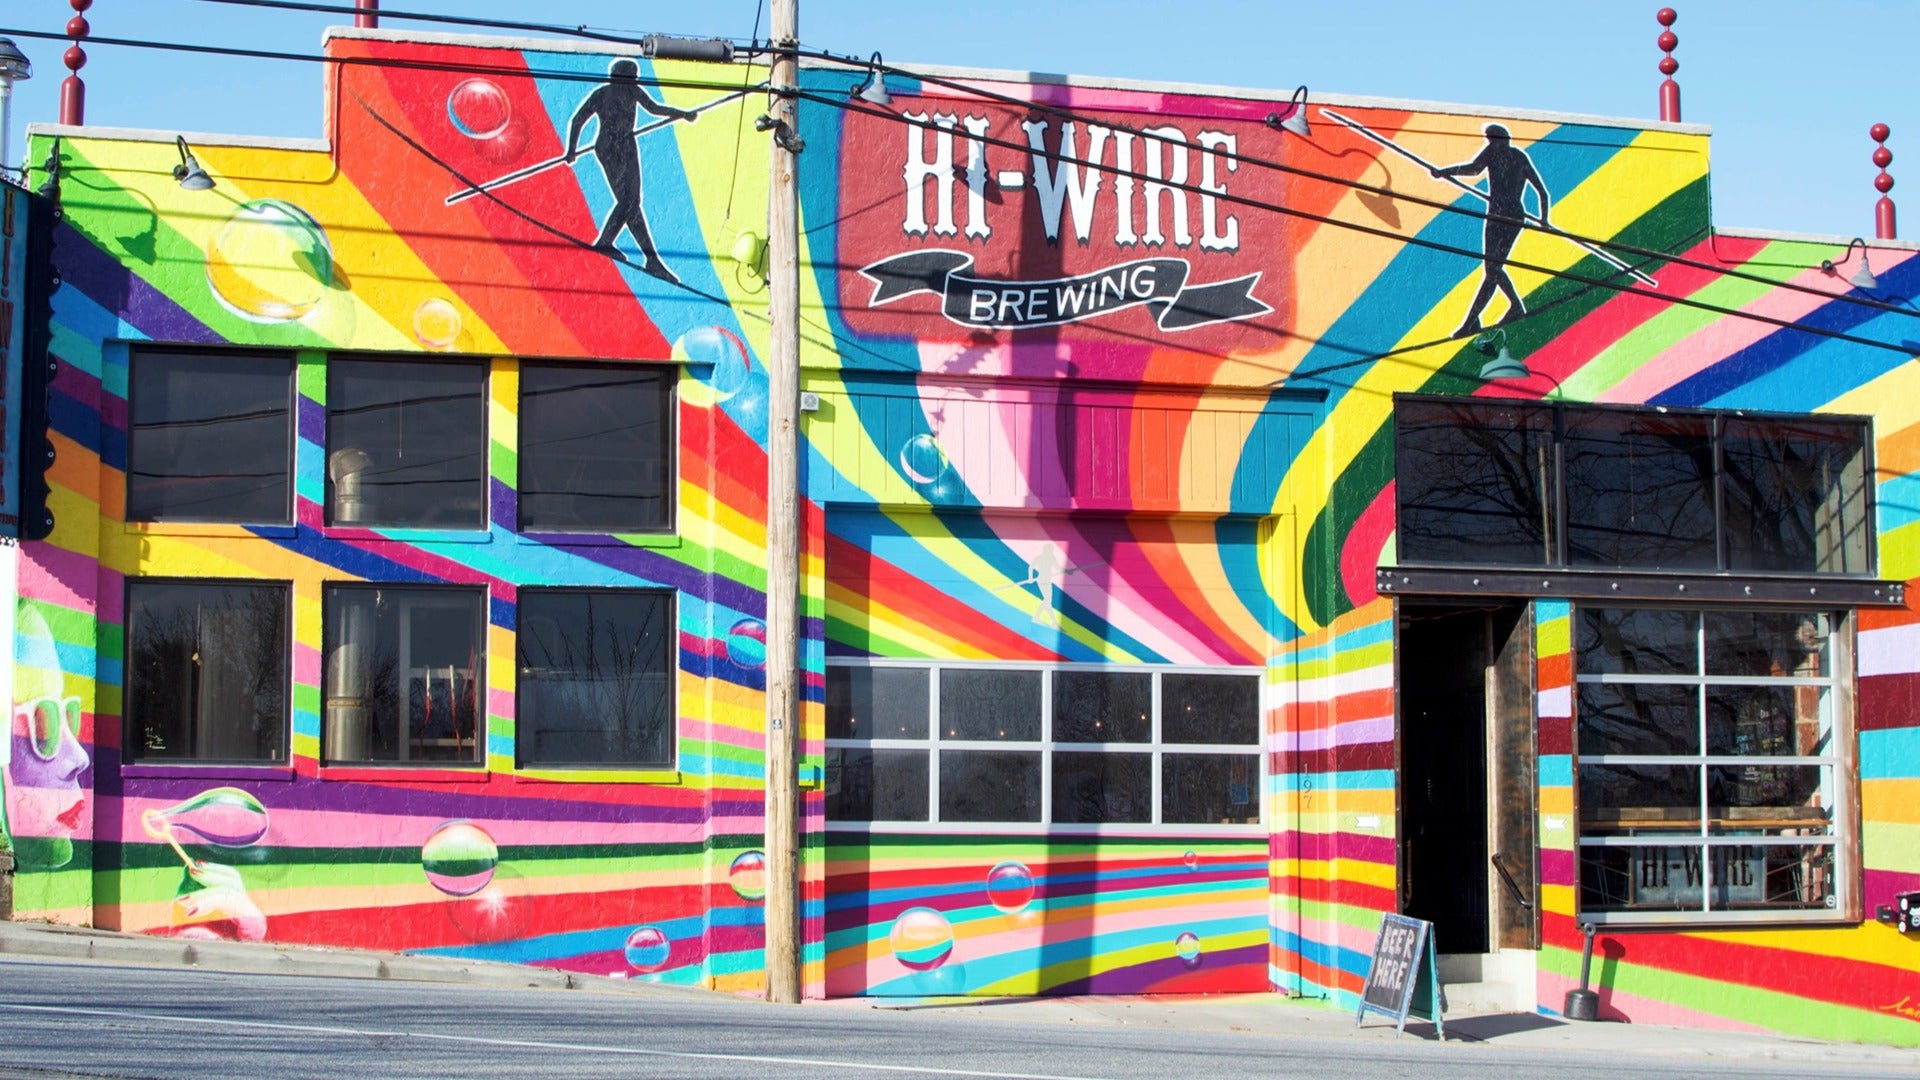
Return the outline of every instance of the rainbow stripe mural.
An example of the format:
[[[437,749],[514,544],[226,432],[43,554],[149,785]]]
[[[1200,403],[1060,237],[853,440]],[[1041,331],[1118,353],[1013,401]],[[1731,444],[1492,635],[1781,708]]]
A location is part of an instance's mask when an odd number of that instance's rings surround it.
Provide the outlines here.
[[[1911,315],[1846,300],[1825,243],[1710,231],[1704,131],[1589,119],[1502,118],[1379,102],[1314,101],[1307,141],[1266,125],[1267,98],[1113,84],[890,78],[891,108],[847,104],[861,73],[822,65],[802,71],[802,382],[822,403],[805,421],[805,954],[808,993],[899,995],[1274,990],[1351,1005],[1381,912],[1398,909],[1394,602],[1375,593],[1375,567],[1396,564],[1392,396],[1408,392],[1872,415],[1882,579],[1920,578],[1913,493],[1920,452]],[[766,69],[648,62],[570,49],[337,32],[321,142],[194,138],[213,191],[176,187],[172,138],[37,128],[30,160],[64,162],[51,262],[50,536],[22,543],[7,803],[21,915],[149,932],[434,951],[748,991],[761,985],[766,291],[752,254],[768,192],[765,137],[750,134]],[[992,826],[829,828],[825,687],[831,665],[907,661],[1261,672],[1259,823],[1060,832]],[[1920,1045],[1920,945],[1870,918],[1896,892],[1920,889],[1920,656],[1910,609],[1861,613],[1858,692],[1863,923],[1601,934],[1603,1007],[1620,1017]],[[280,769],[128,763],[123,752],[125,581],[139,577],[291,581],[292,758]],[[147,342],[289,351],[296,365],[295,523],[289,528],[127,523],[128,358]],[[333,764],[323,748],[323,585],[356,582],[472,585],[487,593],[485,751],[478,767],[402,769]],[[526,769],[515,750],[519,590],[553,586],[668,588],[676,599],[676,768]],[[328,526],[324,509],[328,362],[341,355],[487,358],[487,528],[464,532]],[[546,358],[662,365],[677,373],[675,529],[663,535],[522,534],[517,528],[521,364]],[[1535,602],[1542,922],[1535,1004],[1552,1011],[1578,969],[1569,605]],[[1465,165],[1510,150],[1534,173],[1522,189],[1558,229],[1497,234]],[[1505,339],[1536,376],[1489,387],[1468,335],[1517,303]],[[1912,246],[1874,246],[1884,294],[1920,289]],[[581,126],[623,110],[636,128],[585,147]]]

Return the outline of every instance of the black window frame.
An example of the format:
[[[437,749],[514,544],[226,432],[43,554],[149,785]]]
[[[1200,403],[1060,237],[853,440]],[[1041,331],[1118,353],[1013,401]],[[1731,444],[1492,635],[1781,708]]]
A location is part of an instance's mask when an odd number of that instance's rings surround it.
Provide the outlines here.
[[[1696,929],[1857,924],[1861,919],[1863,881],[1859,708],[1857,698],[1858,616],[1853,609],[1819,604],[1692,604],[1597,600],[1575,601],[1569,609],[1573,902],[1579,919],[1602,925]],[[1823,752],[1741,754],[1737,748],[1712,746],[1715,691],[1756,689],[1824,690],[1829,723]],[[1607,750],[1584,745],[1586,687],[1679,688],[1694,697],[1694,748]],[[1778,615],[1831,618],[1825,646],[1825,673],[1805,674],[1714,669],[1707,622],[1717,616]],[[1828,905],[1720,905],[1713,898],[1713,852],[1746,859],[1772,848],[1790,850],[1795,847],[1828,851]],[[1689,617],[1692,667],[1640,672],[1595,670],[1581,666],[1586,612],[1592,610]],[[1827,785],[1809,789],[1826,795],[1826,833],[1805,822],[1771,820],[1756,810],[1747,822],[1715,821],[1711,774],[1756,766],[1761,770],[1826,770]],[[1699,780],[1684,805],[1697,813],[1691,820],[1675,812],[1672,819],[1695,829],[1676,832],[1671,822],[1653,821],[1640,826],[1651,835],[1631,835],[1633,822],[1597,820],[1603,809],[1584,805],[1582,769],[1637,768],[1684,769]],[[1609,907],[1590,902],[1589,894],[1603,889],[1589,880],[1606,872],[1599,864],[1589,867],[1589,851],[1634,853],[1655,850],[1701,854],[1687,865],[1703,874],[1699,906],[1619,905]],[[1744,808],[1792,805],[1757,802],[1730,804]],[[1769,827],[1778,825],[1783,835],[1768,836]]]
[[[128,575],[122,583],[122,674],[121,701],[122,765],[144,768],[192,768],[210,766],[237,768],[286,769],[293,764],[294,667],[293,662],[295,603],[293,582],[285,579],[212,578],[163,575],[148,576]],[[138,698],[139,665],[134,662],[134,592],[144,586],[264,589],[278,591],[283,599],[277,655],[281,662],[280,683],[281,702],[280,717],[282,754],[275,758],[145,757],[137,749],[144,745],[144,730],[131,707]]]
[[[129,524],[148,526],[187,525],[248,525],[270,527],[289,527],[295,524],[297,499],[297,463],[299,395],[299,356],[291,350],[229,348],[220,346],[198,348],[143,344],[130,347],[127,354],[127,409],[123,504],[124,520]],[[209,356],[266,361],[284,361],[287,367],[285,386],[286,440],[283,457],[285,492],[283,512],[277,519],[206,516],[135,516],[132,511],[135,468],[142,433],[135,421],[139,408],[139,367],[148,359]]]
[[[1843,582],[1873,580],[1879,566],[1873,424],[1870,416],[1847,414],[1813,414],[1734,409],[1687,409],[1473,396],[1395,394],[1392,444],[1395,515],[1398,526],[1397,566],[1415,570],[1469,566],[1487,568],[1497,573],[1531,574],[1704,576]],[[1550,414],[1551,453],[1547,455],[1550,556],[1537,561],[1423,558],[1417,548],[1409,550],[1408,540],[1417,531],[1408,529],[1410,490],[1404,480],[1409,474],[1400,425],[1408,407],[1503,409]],[[1620,566],[1574,560],[1570,551],[1567,494],[1566,432],[1569,417],[1631,418],[1641,416],[1682,420],[1701,417],[1708,421],[1713,459],[1712,499],[1714,564],[1706,567],[1664,566],[1636,563]],[[1857,430],[1860,451],[1862,562],[1860,570],[1736,568],[1731,552],[1730,521],[1726,506],[1727,469],[1724,462],[1728,423],[1776,423],[1791,426]]]
[[[323,408],[324,430],[322,518],[327,529],[486,533],[492,526],[491,468],[492,446],[491,418],[493,365],[489,358],[460,356],[442,357],[331,352],[326,355],[324,376],[327,398]],[[479,516],[473,523],[433,523],[395,522],[382,520],[344,521],[336,520],[334,454],[348,448],[337,444],[335,416],[339,408],[335,381],[342,363],[392,367],[400,365],[415,366],[462,367],[479,371],[478,414],[478,462]]]
[[[521,359],[519,373],[515,456],[515,529],[522,534],[574,536],[636,535],[657,536],[674,535],[678,526],[678,483],[680,419],[679,367],[656,364],[622,363],[551,359]],[[562,526],[527,523],[528,411],[525,405],[530,370],[596,370],[629,374],[656,382],[659,387],[660,424],[662,428],[661,487],[658,494],[663,512],[660,524],[640,527],[611,527],[595,525]]]
[[[361,768],[404,771],[419,769],[483,772],[488,768],[487,740],[490,726],[487,676],[492,596],[485,586],[443,582],[394,582],[351,580],[329,580],[321,583],[321,651],[319,764],[324,768],[356,769]],[[474,755],[471,759],[346,757],[336,756],[333,726],[329,717],[334,668],[329,650],[337,593],[351,589],[419,594],[459,595],[478,600],[477,640],[473,655],[474,665],[470,676],[475,688],[474,715]],[[395,739],[405,741],[407,730],[397,730]],[[401,715],[397,723],[406,725],[410,717]],[[373,717],[370,713],[366,722],[371,730]]]
[[[514,648],[515,691],[514,759],[516,771],[537,772],[541,771],[676,772],[680,766],[682,732],[678,707],[679,657],[678,629],[679,593],[673,588],[542,585],[521,587],[516,594]],[[667,736],[671,756],[663,763],[643,762],[552,762],[531,760],[524,754],[528,730],[524,722],[523,700],[527,681],[520,662],[520,645],[525,629],[524,605],[528,597],[555,594],[581,595],[585,594],[659,597],[664,604],[663,627],[667,639],[663,646],[665,665],[661,673],[666,690],[665,710],[669,725]]]

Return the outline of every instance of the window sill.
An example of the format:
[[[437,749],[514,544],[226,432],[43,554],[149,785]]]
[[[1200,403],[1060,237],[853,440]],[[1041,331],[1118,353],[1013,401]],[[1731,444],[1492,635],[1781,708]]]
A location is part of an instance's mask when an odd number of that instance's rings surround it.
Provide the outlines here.
[[[513,782],[536,784],[648,784],[664,786],[682,786],[686,781],[685,774],[676,769],[631,769],[536,767],[520,769],[512,774]]]
[[[1576,924],[1590,922],[1603,929],[1618,931],[1683,932],[1755,930],[1779,927],[1839,927],[1861,925],[1862,918],[1841,910],[1812,909],[1799,912],[1760,910],[1716,913],[1694,916],[1670,911],[1581,913],[1575,916]]]
[[[428,543],[485,544],[494,542],[494,533],[486,527],[471,529],[394,528],[350,526],[327,526],[321,531],[324,538],[332,540],[348,540],[364,542],[388,542],[412,544]]]
[[[631,547],[661,549],[670,549],[680,547],[683,539],[676,532],[646,533],[612,533],[585,531],[577,532],[558,532],[530,530],[515,534],[518,544],[560,548],[577,547]]]
[[[265,524],[253,525],[229,523],[151,522],[128,522],[124,524],[125,534],[134,535],[252,538],[291,538],[297,535],[299,527],[295,524]]]
[[[123,779],[171,779],[246,780],[261,782],[290,782],[297,778],[292,764],[247,765],[232,763],[199,763],[159,764],[150,762],[142,764],[128,763],[120,765],[119,774]]]
[[[317,778],[324,781],[431,783],[479,783],[488,781],[492,774],[484,767],[449,767],[396,764],[388,765],[354,764],[350,765],[321,765],[317,771]]]

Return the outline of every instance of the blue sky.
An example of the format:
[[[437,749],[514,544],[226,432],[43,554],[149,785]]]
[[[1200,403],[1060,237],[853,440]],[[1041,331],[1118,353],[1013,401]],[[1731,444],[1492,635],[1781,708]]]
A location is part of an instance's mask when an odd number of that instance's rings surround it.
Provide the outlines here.
[[[1241,0],[890,0],[800,0],[801,38],[810,47],[911,62],[1271,88],[1284,95],[1300,82],[1323,91],[1642,118],[1657,116],[1657,2],[1363,0],[1307,5]],[[1903,235],[1920,239],[1920,92],[1899,70],[1920,44],[1920,4],[1911,0],[1677,0],[1680,72],[1686,121],[1712,125],[1716,225],[1872,236],[1871,124],[1884,121],[1893,128],[1894,176],[1913,178],[1892,193],[1911,205]],[[319,66],[95,46],[85,70],[90,124],[312,138],[322,133]],[[96,35],[315,53],[331,16],[233,7],[192,0],[98,0],[89,14]],[[387,9],[559,23],[631,31],[745,38],[752,35],[760,0],[697,0],[679,5],[633,0],[383,0]],[[35,69],[34,79],[16,86],[8,165],[20,159],[26,123],[56,118],[63,43],[19,38]],[[0,14],[0,35],[8,28],[58,32],[71,12],[66,0],[9,0]],[[448,29],[389,17],[387,28]]]

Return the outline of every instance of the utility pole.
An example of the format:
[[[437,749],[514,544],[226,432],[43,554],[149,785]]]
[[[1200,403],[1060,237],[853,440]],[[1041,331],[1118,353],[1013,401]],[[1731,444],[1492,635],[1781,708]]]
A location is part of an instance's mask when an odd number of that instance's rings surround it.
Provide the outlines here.
[[[772,0],[770,26],[772,53],[770,109],[760,125],[772,135],[768,216],[769,374],[766,609],[770,652],[766,669],[765,838],[768,880],[764,901],[767,1001],[792,1005],[800,1001],[800,933],[797,753],[799,731],[800,625],[798,577],[800,548],[799,484],[799,309],[797,171],[801,143],[795,122],[797,78],[797,0]]]

